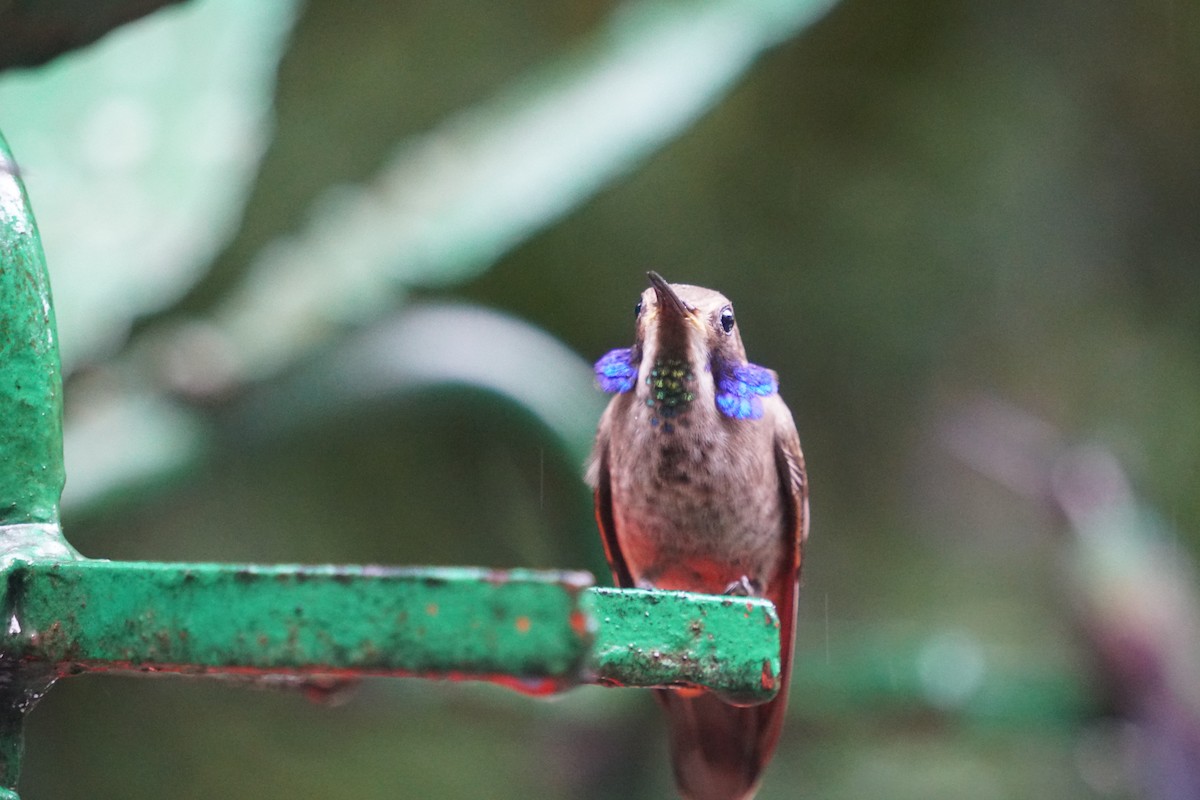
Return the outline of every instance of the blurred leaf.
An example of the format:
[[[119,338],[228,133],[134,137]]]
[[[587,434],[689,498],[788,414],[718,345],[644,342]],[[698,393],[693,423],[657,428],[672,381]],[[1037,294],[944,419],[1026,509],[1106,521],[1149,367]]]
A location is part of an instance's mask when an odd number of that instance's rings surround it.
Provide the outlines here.
[[[581,465],[590,451],[597,419],[604,405],[603,395],[596,389],[590,365],[554,338],[526,322],[482,308],[460,305],[413,306],[383,325],[349,341],[308,365],[301,373],[262,389],[242,408],[235,426],[243,437],[295,432],[298,427],[316,426],[334,416],[352,413],[357,407],[445,385],[482,389],[507,398],[531,414],[563,443],[573,461]]]
[[[206,451],[208,428],[194,414],[156,395],[115,393],[100,386],[77,386],[71,403],[79,412],[72,414],[64,433],[64,457],[70,469],[61,504],[66,513],[72,514],[129,496],[179,476]]]
[[[129,25],[91,48],[37,70],[0,76],[0,122],[21,166],[39,224],[52,277],[65,369],[100,355],[120,342],[133,318],[168,303],[196,280],[235,228],[270,131],[269,111],[276,65],[298,4],[292,0],[249,4],[231,0],[201,0]]]
[[[422,137],[400,143],[387,166],[368,185],[333,188],[315,204],[309,224],[297,234],[269,245],[250,267],[244,284],[214,313],[217,326],[228,336],[247,377],[275,371],[349,320],[358,321],[383,313],[405,286],[455,284],[487,268],[508,250],[580,204],[684,129],[716,102],[763,50],[795,33],[829,6],[828,0],[723,0],[719,2],[663,2],[633,2],[619,9],[591,41],[516,82],[485,103],[458,114]]]

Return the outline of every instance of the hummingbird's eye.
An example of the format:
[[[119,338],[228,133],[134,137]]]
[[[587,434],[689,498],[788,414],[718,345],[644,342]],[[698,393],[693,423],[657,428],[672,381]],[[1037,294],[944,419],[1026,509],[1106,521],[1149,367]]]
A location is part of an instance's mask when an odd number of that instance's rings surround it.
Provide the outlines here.
[[[733,311],[730,306],[726,306],[721,310],[719,319],[721,327],[726,334],[731,333],[735,323],[735,319]]]
[[[634,311],[635,319],[640,316],[643,307],[643,303],[640,298],[635,305]]]

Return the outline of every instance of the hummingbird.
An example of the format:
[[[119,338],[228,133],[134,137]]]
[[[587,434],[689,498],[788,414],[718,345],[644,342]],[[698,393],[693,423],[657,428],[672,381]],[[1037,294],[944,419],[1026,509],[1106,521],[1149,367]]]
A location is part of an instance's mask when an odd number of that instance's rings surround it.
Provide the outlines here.
[[[748,800],[753,797],[780,735],[787,701],[803,546],[808,532],[808,493],[804,461],[795,422],[779,394],[777,373],[748,361],[731,302],[719,292],[691,285],[671,284],[651,270],[650,285],[635,306],[636,332],[632,347],[612,350],[594,364],[600,389],[614,395],[601,418],[586,472],[608,563],[618,586],[766,597],[776,605],[781,631],[780,690],[774,699],[761,705],[738,705],[701,688],[655,690],[668,719],[670,752],[676,784],[685,800]]]

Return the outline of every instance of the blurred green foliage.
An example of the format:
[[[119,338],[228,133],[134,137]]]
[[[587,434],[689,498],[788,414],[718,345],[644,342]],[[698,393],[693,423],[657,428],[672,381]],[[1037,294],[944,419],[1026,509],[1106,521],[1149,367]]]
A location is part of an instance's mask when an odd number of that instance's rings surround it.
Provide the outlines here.
[[[275,3],[266,11],[208,0],[153,15],[40,70],[0,76],[0,122],[21,164],[46,241],[68,363],[69,494],[72,475],[89,488],[67,514],[68,538],[88,556],[118,558],[600,567],[577,443],[519,396],[427,376],[362,394],[321,377],[426,303],[466,301],[513,315],[534,344],[545,330],[579,355],[516,367],[531,396],[561,390],[581,404],[577,430],[590,430],[600,407],[579,365],[630,338],[630,310],[649,267],[676,281],[716,287],[734,299],[753,360],[776,368],[800,429],[811,473],[814,514],[789,727],[760,797],[1133,797],[1126,729],[1108,719],[1103,680],[1071,612],[1055,518],[1042,507],[964,468],[941,443],[944,420],[985,396],[1029,410],[1073,438],[1097,439],[1130,467],[1137,489],[1196,549],[1200,520],[1200,357],[1200,102],[1200,8],[1181,3],[841,3],[820,21],[712,87],[712,98],[639,139],[627,132],[607,171],[448,281],[434,269],[355,284],[349,265],[387,262],[325,223],[360,224],[378,200],[380,242],[396,241],[392,202],[416,185],[404,154],[426,165],[448,141],[448,177],[460,142],[478,142],[562,81],[585,75],[638,36],[731,10],[732,4],[669,2],[616,9],[609,3]],[[486,687],[371,681],[341,709],[309,706],[299,698],[193,681],[96,677],[62,682],[31,717],[23,793],[31,798],[270,797],[662,797],[669,791],[664,742],[652,701],[639,693],[585,689],[545,704]],[[304,276],[359,287],[315,316],[286,314]],[[187,160],[176,146],[213,107],[224,109],[226,148]],[[281,331],[289,321],[287,358],[246,364],[242,351]],[[804,4],[757,2],[745,15],[778,13],[798,30]],[[458,138],[465,108],[493,122]],[[140,444],[136,428],[154,422],[162,433]],[[777,38],[759,33],[745,60]]]

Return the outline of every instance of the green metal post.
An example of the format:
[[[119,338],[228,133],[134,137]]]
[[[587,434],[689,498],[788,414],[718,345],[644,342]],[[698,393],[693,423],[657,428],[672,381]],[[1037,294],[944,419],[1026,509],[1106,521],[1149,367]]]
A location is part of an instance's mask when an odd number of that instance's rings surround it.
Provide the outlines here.
[[[48,278],[41,242],[23,186],[6,141],[0,136],[0,407],[0,566],[5,574],[14,563],[75,558],[75,554],[63,540],[58,518],[58,504],[63,484],[61,375]],[[23,742],[24,716],[52,684],[55,671],[50,664],[25,665],[7,644],[0,648],[0,795],[14,798]],[[9,598],[12,581],[5,584],[1,621],[11,633],[13,616]]]
[[[20,178],[6,142],[0,136],[0,363],[4,366],[0,382],[0,454],[0,525],[58,522],[58,503],[64,481],[61,420],[62,412],[60,367],[48,280],[40,238]]]

